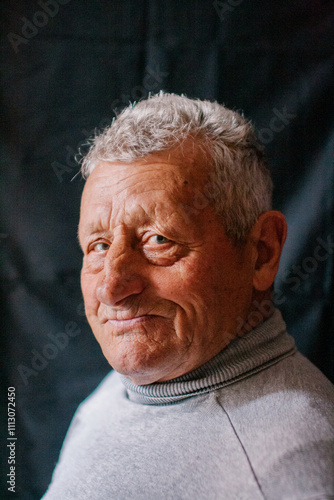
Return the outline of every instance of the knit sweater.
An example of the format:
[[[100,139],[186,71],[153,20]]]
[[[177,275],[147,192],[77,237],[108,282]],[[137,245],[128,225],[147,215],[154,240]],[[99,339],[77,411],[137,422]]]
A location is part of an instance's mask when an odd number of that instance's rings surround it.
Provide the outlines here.
[[[91,396],[77,410],[64,443],[59,461],[44,500],[200,500],[315,499],[322,500],[334,498],[333,416],[334,392],[332,384],[306,359],[297,351],[293,340],[287,333],[280,313],[277,309],[272,317],[250,332],[232,342],[216,356],[198,369],[174,380],[142,386],[136,385],[115,372],[111,372]]]

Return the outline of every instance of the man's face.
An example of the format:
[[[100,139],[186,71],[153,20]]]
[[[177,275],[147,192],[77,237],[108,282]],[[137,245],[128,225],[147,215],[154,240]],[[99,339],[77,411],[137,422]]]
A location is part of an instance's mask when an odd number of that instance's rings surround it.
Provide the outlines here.
[[[252,298],[252,265],[248,247],[238,248],[227,238],[221,221],[209,204],[202,209],[193,210],[195,190],[203,189],[208,173],[206,169],[196,168],[196,159],[190,153],[186,159],[180,155],[159,154],[130,164],[102,162],[94,170],[86,182],[82,199],[79,236],[84,255],[82,273],[82,287],[87,318],[106,358],[114,369],[130,378],[134,383],[145,384],[167,380],[180,376],[202,365],[218,353],[235,335],[240,318],[247,316]]]

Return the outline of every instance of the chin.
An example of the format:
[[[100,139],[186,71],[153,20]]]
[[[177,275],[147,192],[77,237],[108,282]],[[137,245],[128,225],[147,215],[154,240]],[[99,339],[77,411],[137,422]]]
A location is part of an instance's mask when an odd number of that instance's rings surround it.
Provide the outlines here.
[[[171,354],[162,349],[150,350],[141,344],[136,348],[132,347],[131,349],[124,347],[113,348],[109,345],[107,350],[102,350],[105,357],[114,370],[130,379],[134,383],[138,385],[145,385],[156,382],[162,379],[168,379],[168,374],[171,373],[175,360],[171,359]]]
[[[147,366],[139,367],[130,366],[128,367],[111,365],[117,372],[126,377],[130,379],[131,382],[137,385],[146,385],[154,383],[159,381],[164,375],[166,373],[157,367],[153,367],[149,368]]]

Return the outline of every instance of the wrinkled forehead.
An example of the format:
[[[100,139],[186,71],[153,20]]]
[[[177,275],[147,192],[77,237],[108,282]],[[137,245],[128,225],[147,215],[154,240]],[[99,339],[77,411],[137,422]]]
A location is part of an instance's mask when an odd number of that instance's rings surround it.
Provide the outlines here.
[[[96,167],[87,180],[84,189],[82,197],[82,206],[93,203],[98,200],[113,201],[125,200],[132,196],[146,193],[150,195],[155,191],[168,191],[172,194],[173,192],[177,193],[183,185],[192,184],[194,180],[186,169],[182,173],[179,166],[163,162],[155,163],[118,163],[101,162]]]
[[[198,164],[191,158],[182,156],[178,157],[167,155],[159,155],[132,163],[116,162],[100,162],[87,179],[82,198],[79,230],[83,224],[92,223],[97,220],[111,219],[123,217],[125,212],[130,211],[132,218],[135,211],[142,215],[146,211],[152,219],[157,211],[160,217],[172,217],[179,216],[183,218],[187,216],[185,212],[191,208],[207,177],[206,168]]]
[[[118,161],[100,161],[96,166],[88,178],[87,183],[100,169],[109,164],[110,170],[104,169],[104,174],[112,176],[112,181],[115,182],[130,175],[140,175],[145,173],[146,167],[149,166],[158,173],[166,176],[172,173],[177,176],[186,180],[192,184],[197,185],[207,179],[209,171],[212,172],[208,165],[208,154],[203,149],[199,143],[192,138],[188,138],[179,145],[173,147],[166,151],[156,152],[132,162]]]
[[[201,189],[204,183],[207,181],[210,170],[207,165],[207,159],[201,150],[188,141],[180,147],[175,148],[168,151],[152,154],[135,162],[113,162],[101,161],[95,168],[88,178],[85,187],[83,194],[83,198],[87,198],[87,193],[96,190],[100,190],[102,195],[107,189],[115,188],[115,193],[124,190],[139,188],[143,183],[153,187],[159,187],[163,188],[167,185],[177,190],[181,187],[188,186],[193,189]]]

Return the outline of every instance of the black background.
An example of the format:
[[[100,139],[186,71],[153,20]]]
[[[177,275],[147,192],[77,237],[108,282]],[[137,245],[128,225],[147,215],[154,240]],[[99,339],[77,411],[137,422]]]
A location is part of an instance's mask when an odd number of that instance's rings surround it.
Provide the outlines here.
[[[161,89],[200,98],[216,99],[252,119],[260,137],[267,144],[275,187],[274,206],[287,216],[289,232],[277,280],[278,300],[290,333],[295,337],[300,349],[333,381],[333,247],[320,242],[334,242],[333,219],[333,120],[333,21],[334,1],[283,0],[171,1],[148,0],[98,1],[7,1],[1,1],[2,24],[1,129],[1,312],[2,449],[1,485],[4,499],[7,489],[7,386],[16,387],[16,491],[8,496],[27,500],[40,498],[48,485],[66,429],[77,406],[96,386],[109,369],[84,318],[79,283],[81,255],[76,236],[82,181],[79,176],[72,180],[78,170],[73,157],[93,130],[111,122],[113,111]]]

